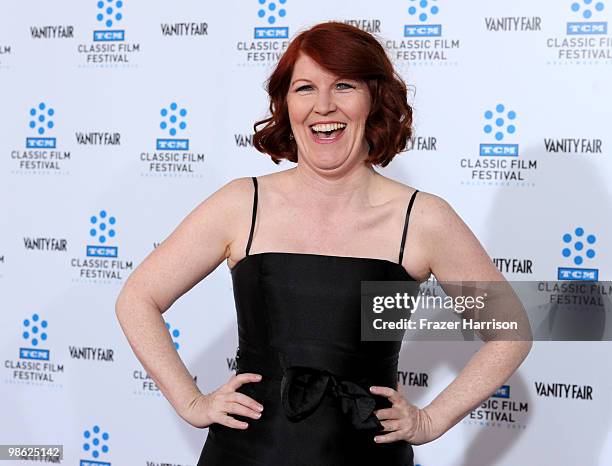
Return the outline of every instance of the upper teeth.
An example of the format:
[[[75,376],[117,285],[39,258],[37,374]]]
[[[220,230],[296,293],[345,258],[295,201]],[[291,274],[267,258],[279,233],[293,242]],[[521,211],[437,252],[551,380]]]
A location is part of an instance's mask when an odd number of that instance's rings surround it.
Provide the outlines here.
[[[317,124],[312,126],[312,130],[319,132],[327,132],[339,129],[346,127],[346,124],[342,123],[332,123],[328,124]]]

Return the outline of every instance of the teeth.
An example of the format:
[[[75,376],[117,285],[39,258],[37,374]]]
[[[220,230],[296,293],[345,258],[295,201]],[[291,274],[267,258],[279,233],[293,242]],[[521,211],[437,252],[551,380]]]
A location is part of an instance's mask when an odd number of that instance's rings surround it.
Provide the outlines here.
[[[327,132],[343,128],[345,128],[347,125],[343,123],[331,123],[329,124],[320,124],[314,125],[313,124],[312,129],[317,132]]]

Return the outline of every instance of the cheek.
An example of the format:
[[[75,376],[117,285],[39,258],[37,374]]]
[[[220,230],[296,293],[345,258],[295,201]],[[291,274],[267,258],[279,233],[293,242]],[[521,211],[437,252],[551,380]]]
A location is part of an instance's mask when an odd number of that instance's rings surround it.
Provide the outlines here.
[[[303,101],[288,99],[287,102],[288,112],[290,119],[293,123],[298,123],[304,120],[308,115],[308,110],[307,106]]]
[[[351,115],[351,119],[357,121],[361,121],[365,122],[369,114],[370,108],[370,101],[366,99],[358,99],[351,103],[351,110],[350,108]]]

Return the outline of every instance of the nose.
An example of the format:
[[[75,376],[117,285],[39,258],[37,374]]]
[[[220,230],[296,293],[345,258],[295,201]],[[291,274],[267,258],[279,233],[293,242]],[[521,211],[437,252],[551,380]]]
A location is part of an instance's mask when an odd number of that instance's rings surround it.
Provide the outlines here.
[[[328,91],[322,91],[318,93],[318,95],[315,103],[314,112],[321,114],[327,114],[332,112],[336,110],[336,105],[333,94]]]

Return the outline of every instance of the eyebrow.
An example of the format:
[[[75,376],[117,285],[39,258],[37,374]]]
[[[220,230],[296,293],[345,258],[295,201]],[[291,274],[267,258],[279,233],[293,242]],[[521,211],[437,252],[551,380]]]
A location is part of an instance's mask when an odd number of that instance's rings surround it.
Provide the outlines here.
[[[294,85],[296,83],[300,81],[304,81],[310,83],[312,83],[312,81],[308,79],[304,78],[297,78],[291,82],[290,87]],[[350,81],[354,81],[356,80],[349,78],[345,78],[339,77],[333,82],[338,81],[344,81],[342,80]]]

